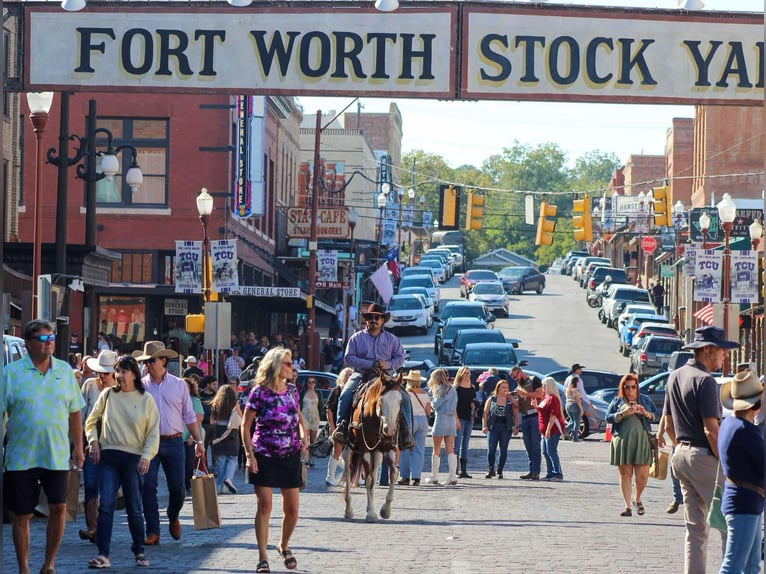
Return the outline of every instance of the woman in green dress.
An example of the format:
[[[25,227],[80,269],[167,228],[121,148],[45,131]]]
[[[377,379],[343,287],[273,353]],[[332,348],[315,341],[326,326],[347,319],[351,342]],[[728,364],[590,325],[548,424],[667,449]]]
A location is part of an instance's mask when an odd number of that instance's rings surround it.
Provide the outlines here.
[[[652,461],[652,452],[649,437],[651,430],[651,423],[656,417],[656,411],[652,400],[647,396],[639,393],[637,375],[629,374],[622,377],[617,397],[612,401],[607,410],[606,419],[612,426],[612,436],[610,455],[610,464],[618,467],[620,478],[620,486],[625,503],[625,510],[619,515],[627,517],[632,516],[631,501],[633,477],[635,476],[635,495],[633,503],[639,515],[643,515],[645,510],[640,498],[647,484],[650,465]]]

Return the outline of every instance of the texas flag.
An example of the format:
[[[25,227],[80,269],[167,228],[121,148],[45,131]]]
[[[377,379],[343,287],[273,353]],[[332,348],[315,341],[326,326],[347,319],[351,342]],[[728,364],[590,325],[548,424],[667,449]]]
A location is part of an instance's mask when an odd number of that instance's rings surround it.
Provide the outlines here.
[[[394,281],[398,282],[401,276],[401,271],[398,260],[399,256],[398,249],[397,247],[392,247],[386,254],[386,264],[388,268],[392,275]]]

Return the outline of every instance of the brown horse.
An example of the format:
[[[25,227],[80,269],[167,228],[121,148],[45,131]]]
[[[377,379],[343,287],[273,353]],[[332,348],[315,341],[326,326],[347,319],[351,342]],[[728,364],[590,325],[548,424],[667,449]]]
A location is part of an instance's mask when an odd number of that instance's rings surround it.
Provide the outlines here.
[[[389,470],[389,486],[385,502],[380,510],[380,516],[386,519],[390,517],[395,482],[398,474],[397,424],[402,400],[400,391],[402,375],[395,378],[383,373],[371,379],[354,409],[348,431],[348,444],[343,454],[345,465],[344,473],[345,483],[345,518],[351,519],[354,515],[351,503],[350,486],[357,484],[360,476],[364,472],[367,497],[367,522],[374,522],[378,519],[374,506],[374,482],[385,455]]]

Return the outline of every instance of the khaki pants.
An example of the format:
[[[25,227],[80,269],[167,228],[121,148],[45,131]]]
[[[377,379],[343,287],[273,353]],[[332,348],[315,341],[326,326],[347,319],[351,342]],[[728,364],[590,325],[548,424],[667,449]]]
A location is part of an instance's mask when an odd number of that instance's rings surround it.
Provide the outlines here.
[[[685,543],[685,574],[705,574],[707,558],[708,527],[706,521],[709,504],[712,499],[718,465],[718,461],[707,448],[694,447],[678,444],[674,451],[671,463],[674,474],[679,479],[683,495],[686,532]],[[722,552],[726,544],[726,534],[721,532]],[[722,483],[722,476],[718,483]]]

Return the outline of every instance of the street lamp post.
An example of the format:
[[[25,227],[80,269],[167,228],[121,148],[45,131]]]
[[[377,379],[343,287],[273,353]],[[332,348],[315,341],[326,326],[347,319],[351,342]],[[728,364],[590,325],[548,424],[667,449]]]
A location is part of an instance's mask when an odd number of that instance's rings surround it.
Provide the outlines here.
[[[706,243],[707,237],[711,223],[711,219],[707,213],[708,212],[703,212],[700,216],[698,221],[701,233],[703,237],[702,248],[704,251],[706,248]]]
[[[638,235],[637,260],[637,287],[643,287],[642,280],[642,276],[643,272],[642,267],[641,231],[644,225],[644,207],[646,198],[646,194],[642,191],[637,194],[639,206],[639,215],[637,225],[639,234]]]
[[[387,195],[390,189],[390,185],[387,183],[383,183],[381,187],[382,191],[377,197],[376,201],[379,212],[378,235],[378,259],[380,259],[380,251],[383,239],[383,225],[384,211],[387,204]]]
[[[348,341],[349,334],[350,312],[350,307],[353,303],[355,298],[356,284],[355,261],[354,231],[358,220],[358,212],[352,207],[348,212],[347,216],[350,229],[349,267],[349,287],[347,299],[345,306],[345,322],[344,341]],[[357,308],[357,314],[359,312]]]
[[[30,111],[30,119],[32,123],[36,141],[35,152],[36,169],[35,182],[34,205],[33,250],[32,279],[32,308],[36,316],[40,316],[38,296],[38,278],[41,273],[42,219],[43,156],[42,151],[42,139],[48,120],[53,98],[53,92],[27,93],[27,101]]]
[[[760,243],[763,232],[763,225],[755,218],[753,222],[749,227],[749,233],[751,240],[751,246],[756,255],[756,260],[758,257],[758,247]],[[750,323],[750,333],[751,337],[750,348],[750,362],[755,364],[756,360],[756,340],[755,317],[755,303],[751,304]]]
[[[729,338],[729,326],[730,284],[731,267],[730,242],[730,238],[733,226],[733,222],[736,216],[736,206],[729,194],[725,193],[722,199],[717,206],[719,215],[724,231],[725,241],[723,255],[724,260],[723,265],[723,281],[724,325],[725,334],[727,339]],[[724,361],[722,369],[722,376],[727,377],[729,370],[729,358],[728,354]]]
[[[685,209],[682,202],[678,200],[673,208],[675,231],[675,251],[676,263],[682,254],[681,245],[681,230]],[[676,270],[674,280],[674,287],[675,321],[677,330],[680,332],[680,306],[679,302],[680,294],[680,283],[681,273],[676,264]]]
[[[196,198],[196,204],[199,216],[203,229],[203,276],[202,280],[203,290],[203,299],[205,304],[210,303],[211,293],[210,281],[211,277],[210,268],[211,263],[210,258],[210,245],[208,233],[208,229],[209,219],[212,213],[214,198],[208,193],[207,189],[203,187]],[[208,375],[214,372],[212,364],[212,350],[206,343],[205,350],[206,362],[207,366],[205,375]]]

